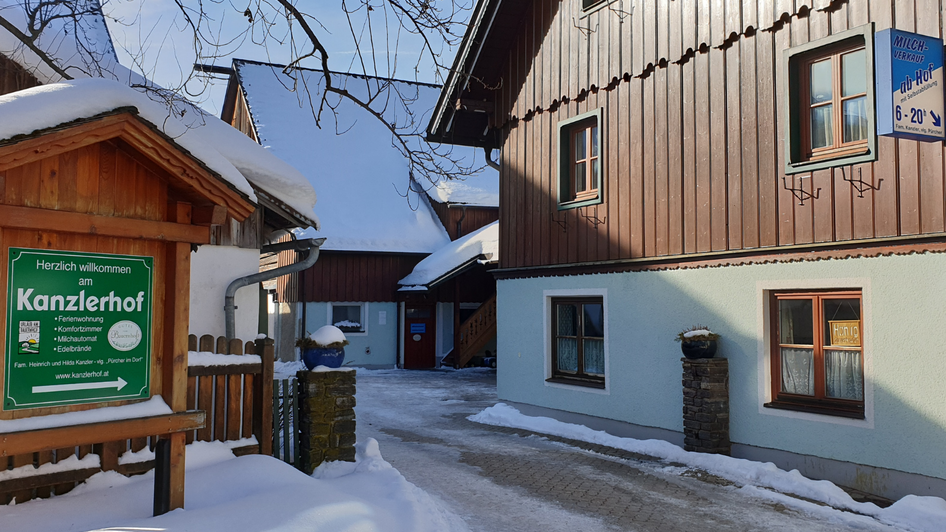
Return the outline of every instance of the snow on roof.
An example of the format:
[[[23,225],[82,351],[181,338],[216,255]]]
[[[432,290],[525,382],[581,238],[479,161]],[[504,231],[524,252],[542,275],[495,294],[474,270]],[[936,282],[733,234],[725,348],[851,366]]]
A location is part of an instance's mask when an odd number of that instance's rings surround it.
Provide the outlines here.
[[[478,260],[492,263],[499,262],[499,222],[496,221],[456,240],[430,255],[417,264],[412,272],[397,283],[402,286],[398,291],[412,291],[421,290],[446,276],[458,268],[474,260]]]
[[[90,2],[64,3],[57,5],[46,2],[43,8],[49,23],[35,44],[38,48],[54,58],[65,72],[73,78],[98,77],[105,75],[117,75],[115,69],[119,64],[107,26],[99,4]],[[0,53],[28,69],[41,83],[52,83],[62,81],[63,77],[47,64],[35,53],[8,31],[0,29]],[[27,20],[23,0],[0,0],[0,15],[26,34]],[[73,12],[78,16],[56,17]],[[31,5],[36,9],[40,3],[36,2]]]
[[[26,135],[80,119],[88,118],[110,112],[123,107],[133,107],[137,109],[140,117],[155,126],[229,183],[236,190],[255,200],[255,194],[243,175],[223,156],[215,148],[214,141],[200,129],[193,128],[169,114],[166,106],[118,82],[100,78],[90,78],[40,86],[0,96],[0,140],[7,140],[19,135]]]
[[[454,203],[475,206],[498,207],[499,203],[499,181],[498,172],[487,168],[464,179],[448,180],[441,180],[433,187],[427,190],[429,196],[438,203]],[[456,146],[457,150],[466,148]]]
[[[336,115],[327,110],[323,112],[321,130],[316,124],[310,102],[317,106],[322,94],[324,82],[322,72],[307,70],[297,71],[299,82],[282,72],[279,66],[236,60],[234,65],[248,104],[260,143],[302,171],[319,192],[324,204],[319,209],[323,227],[321,231],[305,231],[303,237],[327,237],[323,250],[431,253],[449,243],[449,237],[428,202],[427,194],[417,194],[421,185],[410,185],[408,162],[392,144],[392,134],[378,119],[346,100],[331,99]],[[385,88],[377,105],[384,105],[384,115],[402,123],[409,118],[398,95],[403,98],[417,115],[428,114],[440,91],[434,85],[337,74],[333,79],[335,86],[343,86],[355,93],[364,92],[367,84]],[[470,202],[487,201],[488,192],[469,192],[479,189],[479,178],[471,178],[465,187],[444,188],[444,202],[454,190],[458,198],[463,190]],[[415,116],[418,130],[421,135],[426,118]],[[404,197],[411,187],[409,200]]]
[[[53,20],[38,43],[39,48],[47,51],[73,79],[100,78],[117,80],[142,91],[135,103],[117,103],[136,98],[126,92],[122,97],[117,89],[108,89],[100,101],[87,98],[89,91],[62,93],[55,97],[56,109],[42,110],[42,117],[34,116],[37,125],[21,124],[4,116],[0,131],[17,130],[14,134],[23,134],[130,105],[138,108],[140,114],[239,190],[256,201],[256,197],[247,181],[281,201],[318,227],[318,218],[312,213],[317,197],[307,179],[296,169],[221,120],[186,102],[177,105],[186,110],[185,117],[171,117],[166,100],[156,95],[164,89],[119,63],[101,9],[90,1],[86,6],[90,11],[74,21],[62,19]],[[8,31],[0,28],[0,53],[21,65],[44,83],[60,82],[64,79]],[[0,15],[22,30],[26,27],[26,15],[21,3],[16,0],[0,0]],[[62,98],[86,98],[74,112],[68,110],[72,103],[62,102]],[[1,134],[0,138],[5,139],[12,135]],[[234,168],[241,176],[233,175]],[[197,144],[206,146],[202,151]]]

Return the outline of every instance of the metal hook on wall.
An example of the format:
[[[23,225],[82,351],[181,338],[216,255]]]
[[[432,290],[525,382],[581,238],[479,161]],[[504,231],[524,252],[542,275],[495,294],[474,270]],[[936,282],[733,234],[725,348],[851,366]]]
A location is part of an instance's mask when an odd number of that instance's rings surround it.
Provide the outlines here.
[[[858,167],[858,178],[855,180],[846,176],[845,170],[842,166],[841,170],[842,172],[842,179],[850,183],[852,187],[858,192],[858,198],[864,198],[864,192],[868,190],[872,190],[876,191],[880,190],[880,185],[883,180],[883,178],[878,179],[876,186],[862,180],[862,169]]]
[[[591,29],[590,26],[586,28],[579,25],[574,17],[572,17],[573,21],[573,26],[577,29],[587,38],[593,33],[597,32],[599,26],[600,25],[596,24],[595,29]]]
[[[802,180],[807,178],[811,179],[812,174],[808,174],[807,176],[799,176],[799,188],[795,188],[795,176],[792,175],[793,182],[791,187],[789,187],[786,180],[786,176],[782,176],[783,184],[783,188],[791,192],[795,198],[799,200],[799,205],[804,207],[804,202],[809,199],[818,199],[819,197],[821,188],[814,189],[813,181],[811,187],[814,192],[808,192],[804,190]]]
[[[579,209],[579,214],[584,218],[594,225],[594,226],[597,231],[598,226],[602,224],[606,223],[607,217],[606,215],[603,221],[597,217],[598,209],[597,204],[594,208],[594,216],[589,216],[585,214]]]
[[[561,220],[556,219],[553,212],[550,212],[550,220],[555,223],[559,225],[562,229],[563,233],[567,233],[567,218],[563,216]]]

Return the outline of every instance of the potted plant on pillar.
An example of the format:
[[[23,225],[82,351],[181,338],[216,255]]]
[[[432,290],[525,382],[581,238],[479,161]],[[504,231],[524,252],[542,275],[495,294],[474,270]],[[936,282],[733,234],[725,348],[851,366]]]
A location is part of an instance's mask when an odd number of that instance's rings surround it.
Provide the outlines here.
[[[310,371],[319,366],[325,366],[331,368],[337,368],[341,366],[345,356],[344,347],[349,344],[343,332],[337,327],[327,324],[308,336],[304,336],[296,341],[296,347],[300,348],[303,362]]]
[[[698,325],[686,329],[677,334],[676,341],[681,342],[681,349],[684,356],[688,359],[712,358],[715,354],[717,350],[717,345],[720,335],[711,331],[708,327],[702,325]]]

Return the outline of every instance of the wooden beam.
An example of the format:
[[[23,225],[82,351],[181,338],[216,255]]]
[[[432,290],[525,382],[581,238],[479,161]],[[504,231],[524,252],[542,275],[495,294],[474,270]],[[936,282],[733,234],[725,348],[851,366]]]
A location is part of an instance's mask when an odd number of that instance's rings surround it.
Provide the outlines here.
[[[15,143],[0,146],[0,172],[8,169],[44,159],[69,151],[74,150],[97,143],[106,141],[119,136],[125,129],[125,123],[131,115],[125,113],[108,116],[89,122],[58,130],[52,130],[47,133]]]
[[[226,206],[219,205],[204,206],[194,207],[192,211],[192,224],[202,226],[222,225],[226,221],[228,210]]]
[[[86,480],[93,475],[102,471],[99,467],[74,470],[62,471],[53,473],[27,476],[0,481],[0,493],[11,492],[25,490],[31,490],[35,488],[46,487],[69,483],[81,482]]]
[[[188,372],[187,361],[190,290],[190,246],[185,243],[169,243],[166,252],[165,289],[164,350],[161,366],[163,373],[161,394],[174,412],[187,411],[187,384]],[[186,435],[182,432],[169,435],[170,447],[169,509],[173,510],[184,507],[184,487]],[[168,221],[190,225],[192,218],[192,208],[189,203],[168,202]]]
[[[202,411],[188,411],[149,417],[121,420],[7,433],[0,433],[0,457],[98,443],[104,441],[114,441],[145,436],[164,435],[203,428],[206,422],[206,414]]]
[[[45,209],[4,205],[0,205],[0,219],[5,228],[87,234],[100,236],[201,244],[210,244],[210,228],[179,223],[159,222],[126,218],[112,217]]]

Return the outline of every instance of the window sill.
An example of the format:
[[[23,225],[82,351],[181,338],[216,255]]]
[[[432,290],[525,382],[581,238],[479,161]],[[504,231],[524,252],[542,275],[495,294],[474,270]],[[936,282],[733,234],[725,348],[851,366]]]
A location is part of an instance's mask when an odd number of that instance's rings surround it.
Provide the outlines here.
[[[835,155],[818,159],[790,162],[785,165],[785,173],[788,175],[802,173],[806,173],[831,168],[876,161],[876,154],[869,149],[863,149],[855,152]]]
[[[596,195],[588,198],[580,198],[558,203],[558,211],[583,207],[586,206],[604,203],[600,195]]]
[[[546,382],[558,384],[572,385],[582,387],[600,389],[605,389],[605,385],[603,381],[595,381],[576,378],[564,377],[558,377],[546,378]]]
[[[599,0],[599,1],[587,7],[583,7],[580,14],[579,19],[582,19],[600,10],[609,6],[615,0]]]
[[[819,405],[803,404],[787,402],[778,402],[775,401],[763,404],[764,407],[776,409],[818,414],[853,419],[865,419],[863,407],[857,408],[846,408],[829,405]]]

